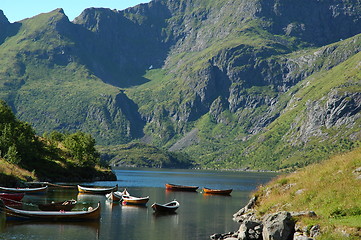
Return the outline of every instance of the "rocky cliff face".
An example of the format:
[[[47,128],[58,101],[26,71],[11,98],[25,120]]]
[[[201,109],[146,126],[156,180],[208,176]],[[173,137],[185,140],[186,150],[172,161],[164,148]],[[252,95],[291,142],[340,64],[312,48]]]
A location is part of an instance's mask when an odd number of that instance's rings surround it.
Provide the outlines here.
[[[271,30],[273,33],[278,34],[292,36],[299,38],[302,40],[319,46],[327,44],[351,37],[361,32],[360,20],[361,22],[360,15],[361,3],[358,1],[349,1],[345,0],[339,1],[335,0],[327,1],[310,0],[301,2],[295,0],[291,1],[273,0],[265,0],[261,2],[262,9],[258,16],[263,17],[270,18],[272,23]]]
[[[11,65],[3,60],[1,66],[18,66],[0,68],[1,80],[3,84],[1,95],[13,102],[14,107],[24,119],[35,122],[36,127],[42,128],[46,125],[56,129],[81,129],[95,134],[97,139],[104,142],[125,142],[137,138],[174,149],[182,149],[198,157],[211,153],[214,163],[235,159],[236,165],[248,165],[247,160],[240,160],[237,156],[245,156],[259,148],[258,143],[265,144],[266,149],[290,140],[294,146],[309,142],[311,138],[332,135],[335,127],[346,127],[355,131],[355,135],[346,134],[353,141],[359,138],[358,129],[353,127],[358,120],[360,100],[356,91],[350,91],[350,81],[340,76],[328,90],[315,83],[323,74],[346,62],[355,69],[355,61],[350,61],[361,49],[360,32],[361,3],[357,0],[328,1],[312,0],[305,1],[263,0],[250,1],[246,0],[203,1],[199,0],[156,0],[121,11],[99,8],[88,8],[71,23],[61,9],[20,22],[16,27],[9,23],[4,15],[0,13],[0,40],[7,42],[0,45],[1,59],[12,59]],[[25,102],[24,96],[42,96],[37,91],[39,82],[43,82],[44,92],[51,92],[58,96],[62,105],[45,104],[47,111],[40,111],[43,115],[54,116],[56,124],[38,120],[33,107]],[[298,96],[309,83],[324,94],[320,97],[311,89],[313,95],[300,111],[299,116],[284,120],[296,103],[302,102]],[[64,97],[58,89],[60,83],[67,88],[69,98]],[[77,112],[76,117],[63,118],[59,115]],[[266,135],[273,131],[277,132],[277,141]],[[63,111],[63,105],[72,105],[72,111]],[[219,143],[215,150],[205,150],[210,145]],[[186,142],[189,132],[196,141]],[[289,126],[279,130],[274,130],[275,126]],[[217,127],[218,131],[209,131],[210,126]],[[248,149],[239,155],[236,149]],[[359,82],[355,79],[353,83],[357,90]],[[275,159],[281,156],[271,154],[270,158]],[[8,26],[12,26],[12,35],[7,30]],[[17,53],[9,58],[7,53]],[[357,72],[348,78],[356,78]],[[227,147],[227,156],[222,154]],[[13,69],[19,69],[15,75]],[[71,104],[73,100],[80,104]]]

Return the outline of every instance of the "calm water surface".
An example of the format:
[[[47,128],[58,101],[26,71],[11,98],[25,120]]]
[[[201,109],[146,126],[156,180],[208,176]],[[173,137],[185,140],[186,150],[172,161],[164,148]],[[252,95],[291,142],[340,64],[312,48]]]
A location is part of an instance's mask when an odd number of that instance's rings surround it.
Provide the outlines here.
[[[235,172],[200,171],[192,170],[113,169],[117,176],[117,181],[87,183],[82,185],[113,186],[117,183],[120,190],[127,188],[131,195],[138,196],[149,196],[150,200],[146,207],[125,206],[107,201],[104,195],[78,194],[77,190],[51,189],[44,195],[26,195],[22,201],[26,202],[23,207],[29,209],[37,209],[35,204],[39,203],[69,199],[77,199],[78,203],[75,210],[90,206],[95,206],[100,200],[102,208],[102,214],[99,222],[73,223],[10,222],[6,222],[2,217],[0,224],[0,239],[25,239],[44,240],[69,239],[84,240],[95,239],[160,240],[164,239],[179,240],[189,240],[207,239],[214,233],[222,233],[237,230],[238,224],[232,221],[232,215],[248,202],[250,193],[259,185],[267,182],[277,174],[273,173]],[[197,193],[189,192],[179,192],[165,191],[164,183],[171,183],[185,185],[194,185],[202,187],[224,189],[233,188],[232,196],[203,195],[200,189]],[[181,205],[176,214],[166,215],[156,215],[150,207],[153,202],[165,203],[177,199]]]

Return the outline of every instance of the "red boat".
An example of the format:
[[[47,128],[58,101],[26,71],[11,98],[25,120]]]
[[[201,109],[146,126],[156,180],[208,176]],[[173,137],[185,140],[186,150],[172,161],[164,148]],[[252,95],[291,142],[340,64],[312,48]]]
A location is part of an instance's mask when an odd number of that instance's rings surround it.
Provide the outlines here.
[[[0,197],[6,205],[13,205],[19,203],[24,196],[26,194],[22,193],[0,193]]]
[[[206,194],[215,194],[226,195],[230,195],[230,194],[232,191],[232,189],[224,189],[226,190],[215,189],[203,188],[203,192]]]
[[[198,188],[198,186],[188,186],[172,184],[165,184],[167,190],[178,191],[196,191]]]

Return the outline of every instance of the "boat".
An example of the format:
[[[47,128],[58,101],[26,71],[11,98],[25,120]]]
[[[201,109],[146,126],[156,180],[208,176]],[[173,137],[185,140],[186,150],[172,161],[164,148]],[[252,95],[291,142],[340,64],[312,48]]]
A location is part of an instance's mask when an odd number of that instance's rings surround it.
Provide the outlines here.
[[[165,184],[167,190],[178,191],[196,191],[198,188],[198,186],[188,186],[172,184],[166,183],[168,184]]]
[[[49,221],[79,221],[98,220],[100,217],[100,203],[99,201],[97,207],[93,208],[88,208],[88,210],[80,211],[44,211],[24,210],[13,208],[6,205],[0,200],[0,208],[5,212],[7,220],[26,220]]]
[[[47,184],[46,186],[34,188],[14,188],[0,187],[0,191],[2,192],[17,193],[33,194],[44,193],[47,191],[48,187]]]
[[[178,201],[174,200],[168,203],[164,204],[155,203],[151,206],[154,211],[159,212],[172,212],[176,211],[179,207],[180,205]]]
[[[127,190],[125,189],[122,193],[122,204],[125,205],[146,205],[146,204],[149,200],[149,196],[145,197],[139,197],[131,196]]]
[[[38,207],[40,210],[45,211],[71,211],[75,206],[77,202],[76,200],[72,199],[73,200],[69,200],[58,202],[53,202],[45,204],[39,204]]]
[[[122,199],[123,203],[123,204],[127,205],[125,204],[138,205],[145,205],[149,200],[149,196],[145,197],[136,197],[127,195],[123,195]]]
[[[21,201],[25,194],[23,193],[0,193],[0,197],[6,205],[10,205],[19,203],[19,201]]]
[[[230,193],[231,193],[233,189],[224,189],[226,190],[215,189],[203,188],[203,193],[208,194],[213,194],[226,195],[230,195]]]
[[[99,194],[105,194],[109,193],[113,191],[117,191],[118,187],[118,185],[117,185],[113,187],[108,188],[94,187],[88,187],[77,185],[78,189],[79,192],[82,193]]]
[[[113,192],[112,192],[105,195],[106,196],[108,200],[115,202],[120,201],[122,200],[123,192],[117,191]]]

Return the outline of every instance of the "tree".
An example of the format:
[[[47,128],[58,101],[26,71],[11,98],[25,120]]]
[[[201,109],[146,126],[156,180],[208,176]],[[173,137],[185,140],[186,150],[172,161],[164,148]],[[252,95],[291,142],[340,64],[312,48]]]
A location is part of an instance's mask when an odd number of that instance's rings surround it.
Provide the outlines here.
[[[64,146],[68,149],[71,155],[77,160],[79,165],[82,166],[87,166],[92,167],[99,163],[99,158],[100,154],[96,151],[95,146],[95,140],[90,134],[86,134],[82,132],[77,132],[66,136],[63,142]]]
[[[3,157],[9,161],[15,163],[25,165],[29,165],[33,161],[38,159],[42,146],[40,142],[37,138],[33,129],[28,123],[17,120],[11,109],[4,101],[0,101],[0,157]]]

